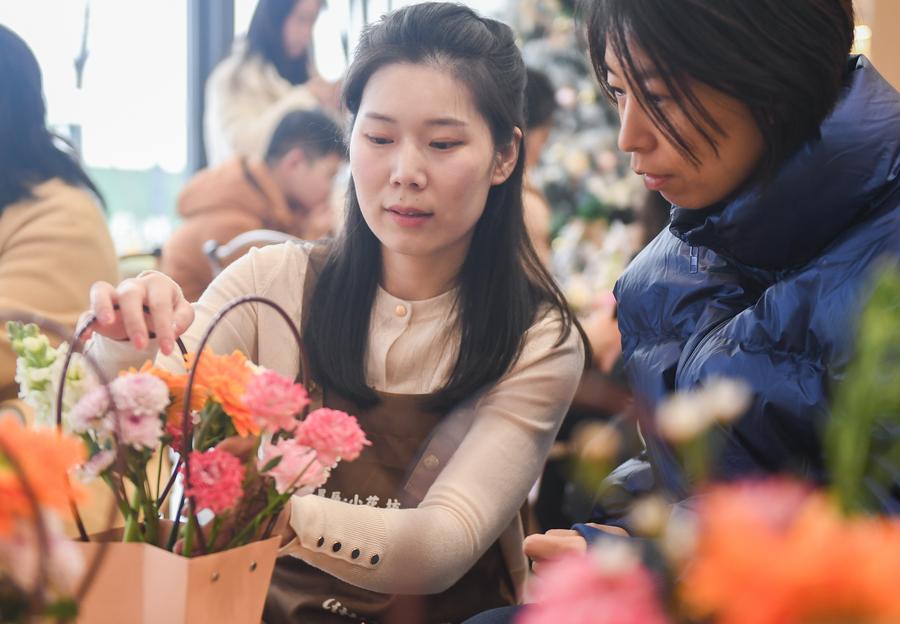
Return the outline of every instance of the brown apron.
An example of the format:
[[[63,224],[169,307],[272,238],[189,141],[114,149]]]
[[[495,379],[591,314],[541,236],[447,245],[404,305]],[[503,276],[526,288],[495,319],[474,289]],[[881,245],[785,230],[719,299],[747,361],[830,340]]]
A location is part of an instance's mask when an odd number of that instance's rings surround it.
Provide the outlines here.
[[[499,545],[496,541],[457,583],[443,593],[423,596],[406,596],[381,594],[348,584],[292,556],[281,557],[277,562],[263,617],[265,624],[334,624],[352,622],[408,624],[458,622],[487,609],[515,604],[515,588]],[[405,507],[403,486],[427,443],[430,435],[446,414],[426,409],[426,404],[431,395],[400,395],[379,393],[380,403],[369,409],[362,409],[328,389],[322,389],[323,405],[355,415],[372,443],[355,462],[338,464],[326,484],[327,496],[358,504],[368,504],[383,507]],[[308,270],[304,291],[304,310],[314,287],[316,270]],[[310,266],[318,269],[324,257],[323,248],[317,246],[310,255]]]

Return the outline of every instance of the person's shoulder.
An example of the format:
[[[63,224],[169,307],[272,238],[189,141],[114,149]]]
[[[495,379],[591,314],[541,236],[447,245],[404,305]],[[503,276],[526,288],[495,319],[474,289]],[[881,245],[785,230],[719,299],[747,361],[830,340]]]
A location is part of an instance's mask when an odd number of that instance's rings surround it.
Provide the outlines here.
[[[538,309],[533,323],[526,333],[523,346],[523,352],[546,353],[558,351],[571,352],[579,359],[584,360],[584,346],[573,316],[566,318],[558,307],[549,303],[543,303]]]
[[[98,198],[89,190],[83,187],[71,184],[59,178],[51,178],[33,187],[31,197],[5,208],[4,213],[9,219],[18,221],[22,224],[53,219],[61,220],[71,225],[75,225],[84,220],[90,223],[104,220]]]
[[[295,288],[298,280],[304,276],[310,261],[310,257],[321,243],[303,241],[298,239],[254,248],[250,250],[246,256],[240,260],[249,264],[258,281],[262,286],[261,290],[269,291],[284,288]]]

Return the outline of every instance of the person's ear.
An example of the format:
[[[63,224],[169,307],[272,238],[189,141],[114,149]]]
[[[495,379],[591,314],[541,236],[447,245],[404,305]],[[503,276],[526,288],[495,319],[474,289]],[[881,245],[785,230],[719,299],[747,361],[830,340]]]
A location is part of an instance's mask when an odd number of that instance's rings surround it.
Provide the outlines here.
[[[284,154],[279,163],[280,166],[288,170],[295,170],[298,166],[307,163],[307,158],[302,148],[298,147],[294,147]]]
[[[523,134],[520,128],[515,127],[511,141],[497,152],[491,182],[492,186],[501,184],[507,180],[512,173],[517,163],[522,142]]]

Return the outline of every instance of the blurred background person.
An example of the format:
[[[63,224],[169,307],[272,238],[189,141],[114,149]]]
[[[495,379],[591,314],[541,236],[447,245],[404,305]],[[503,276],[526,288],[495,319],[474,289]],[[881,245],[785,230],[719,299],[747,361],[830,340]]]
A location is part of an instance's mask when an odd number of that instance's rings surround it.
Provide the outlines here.
[[[117,279],[117,258],[101,206],[100,194],[77,160],[47,128],[41,69],[31,49],[17,34],[0,24],[0,185],[0,309],[30,311],[62,323],[73,329],[80,314],[89,308],[88,290],[96,280]],[[0,327],[0,405],[11,405],[17,394],[15,359],[4,328]]]
[[[526,174],[524,182],[524,216],[526,228],[535,250],[546,267],[550,266],[551,210],[542,191],[531,179],[531,173],[540,160],[543,148],[546,144],[553,126],[553,117],[557,107],[554,87],[545,73],[533,68],[528,68],[525,95],[525,111],[526,131],[524,136],[526,161],[525,166]]]
[[[315,240],[333,233],[334,215],[328,203],[335,176],[345,157],[345,148],[340,128],[328,115],[317,111],[292,111],[278,125],[263,160],[237,156],[218,166],[201,171],[188,183],[179,196],[178,212],[184,220],[164,246],[160,268],[178,283],[189,301],[196,301],[215,276],[202,248],[209,239],[224,245],[241,233],[262,229],[283,232],[302,239]]]
[[[339,102],[339,85],[328,83],[316,74],[312,44],[312,31],[322,5],[322,0],[260,0],[253,14],[246,39],[236,42],[231,54],[220,63],[209,77],[205,88],[204,139],[208,164],[213,167],[234,155],[262,158],[278,121],[290,110],[322,107],[336,110]]]

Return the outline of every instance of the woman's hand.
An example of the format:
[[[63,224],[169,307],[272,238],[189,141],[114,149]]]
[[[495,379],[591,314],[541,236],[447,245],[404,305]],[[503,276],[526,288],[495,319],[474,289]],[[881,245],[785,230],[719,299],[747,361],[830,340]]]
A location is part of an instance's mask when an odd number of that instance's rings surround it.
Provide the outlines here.
[[[169,277],[158,271],[144,271],[136,277],[124,280],[117,286],[104,282],[95,282],[90,289],[91,312],[97,317],[97,322],[87,336],[94,332],[116,340],[130,340],[136,349],[145,349],[151,336],[159,339],[159,345],[163,354],[168,355],[173,351],[175,339],[187,330],[194,318],[194,311],[183,295],[180,287]]]

